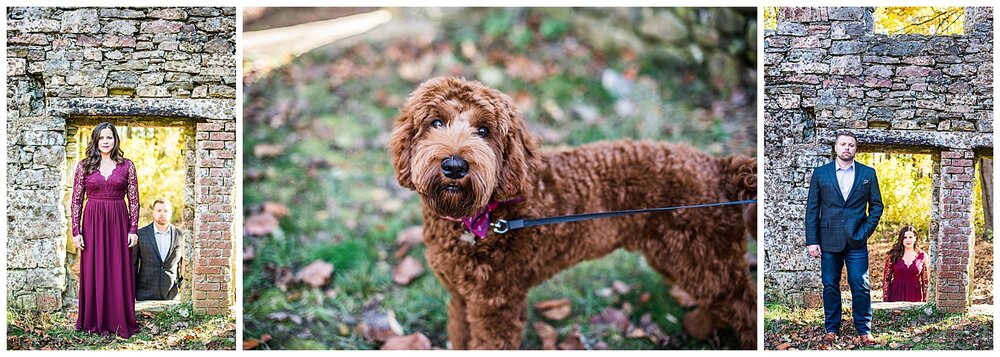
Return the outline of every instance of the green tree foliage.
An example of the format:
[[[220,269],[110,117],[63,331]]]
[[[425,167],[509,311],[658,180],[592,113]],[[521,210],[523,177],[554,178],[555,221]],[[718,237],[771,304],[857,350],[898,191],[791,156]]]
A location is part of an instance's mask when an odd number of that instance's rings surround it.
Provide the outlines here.
[[[156,198],[163,198],[171,202],[173,209],[171,220],[175,225],[181,223],[184,198],[185,173],[186,169],[184,128],[175,128],[117,127],[121,140],[120,146],[125,157],[133,161],[136,167],[140,201],[140,226],[152,221],[151,205]],[[77,135],[78,151],[83,155],[89,142],[92,127],[80,128]]]
[[[963,34],[964,30],[965,14],[963,7],[877,7],[874,16],[875,21],[874,32],[878,34],[886,34],[890,35],[907,34],[937,35],[942,36]]]
[[[885,208],[875,237],[893,237],[894,232],[904,225],[912,225],[916,227],[922,237],[926,238],[930,220],[933,162],[930,155],[912,154],[858,153],[857,160],[876,169],[883,203]]]

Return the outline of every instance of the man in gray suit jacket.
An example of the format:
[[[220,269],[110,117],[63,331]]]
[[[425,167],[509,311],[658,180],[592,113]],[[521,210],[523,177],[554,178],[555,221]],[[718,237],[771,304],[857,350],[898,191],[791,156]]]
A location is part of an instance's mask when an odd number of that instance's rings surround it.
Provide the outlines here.
[[[876,343],[871,334],[871,303],[868,273],[868,257],[867,240],[874,233],[883,211],[883,207],[875,169],[854,161],[857,145],[856,137],[848,132],[839,132],[836,138],[834,147],[837,157],[835,161],[817,168],[813,171],[809,187],[805,221],[806,231],[806,242],[810,256],[821,259],[821,270],[826,334],[823,339],[829,343],[837,339],[841,321],[841,301],[840,282],[842,270],[846,264],[849,285],[852,293],[852,304],[854,325],[863,342],[867,344]]]
[[[138,230],[138,244],[132,248],[132,256],[136,279],[136,300],[165,300],[174,299],[178,293],[180,267],[182,259],[182,232],[170,224],[169,219],[173,213],[169,201],[158,199],[153,204],[153,222],[143,227]]]

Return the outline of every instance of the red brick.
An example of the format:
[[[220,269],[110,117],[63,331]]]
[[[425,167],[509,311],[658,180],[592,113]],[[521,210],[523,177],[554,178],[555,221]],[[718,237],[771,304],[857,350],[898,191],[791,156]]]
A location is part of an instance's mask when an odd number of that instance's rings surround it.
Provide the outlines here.
[[[235,140],[237,135],[233,132],[211,132],[209,135],[209,139],[212,140]]]
[[[219,123],[207,122],[209,123],[198,123],[196,126],[196,130],[200,132],[219,132],[225,130],[224,125],[225,124]]]

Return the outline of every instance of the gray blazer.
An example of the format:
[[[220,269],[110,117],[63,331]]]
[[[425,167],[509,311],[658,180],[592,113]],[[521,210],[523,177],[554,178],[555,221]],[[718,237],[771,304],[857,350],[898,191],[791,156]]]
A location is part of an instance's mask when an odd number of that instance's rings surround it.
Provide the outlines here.
[[[815,169],[811,177],[806,208],[805,224],[806,228],[806,245],[820,245],[823,252],[842,252],[848,244],[854,248],[865,246],[869,237],[874,233],[883,211],[883,207],[876,173],[873,168],[855,162],[855,174],[853,186],[847,198],[843,197],[837,180],[835,161]]]
[[[171,226],[171,242],[169,251],[165,259],[161,261],[155,238],[155,224],[151,223],[137,230],[138,242],[132,249],[132,257],[136,280],[135,286],[136,294],[136,300],[164,300],[173,299],[178,293],[180,264],[182,259],[182,233],[177,227]]]

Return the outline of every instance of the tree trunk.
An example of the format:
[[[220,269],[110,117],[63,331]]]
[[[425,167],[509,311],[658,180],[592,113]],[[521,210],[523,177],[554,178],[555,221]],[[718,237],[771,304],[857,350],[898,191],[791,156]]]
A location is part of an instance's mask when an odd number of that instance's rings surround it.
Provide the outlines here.
[[[984,158],[980,158],[980,164],[981,196],[985,221],[984,231],[981,233],[981,237],[986,237],[992,230],[992,222],[993,224],[992,214],[992,159]]]

